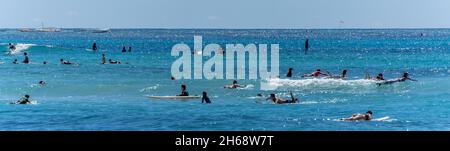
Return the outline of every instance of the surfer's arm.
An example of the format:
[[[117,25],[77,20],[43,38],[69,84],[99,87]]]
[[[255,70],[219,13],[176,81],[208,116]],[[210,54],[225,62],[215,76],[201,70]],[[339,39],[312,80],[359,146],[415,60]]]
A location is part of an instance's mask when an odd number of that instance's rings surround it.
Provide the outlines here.
[[[413,79],[409,78],[407,79],[415,82],[417,82],[418,80]]]

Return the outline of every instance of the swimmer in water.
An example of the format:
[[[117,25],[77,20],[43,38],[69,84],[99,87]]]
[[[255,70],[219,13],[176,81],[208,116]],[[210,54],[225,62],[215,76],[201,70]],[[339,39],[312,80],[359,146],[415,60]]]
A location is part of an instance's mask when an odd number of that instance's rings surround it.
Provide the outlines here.
[[[172,80],[176,80],[176,78],[172,76],[171,79]]]
[[[367,114],[354,114],[349,118],[344,118],[340,120],[344,121],[368,121],[372,120],[373,111],[372,113],[372,111],[368,111],[368,112],[365,113]]]
[[[15,60],[11,63],[16,64],[18,64],[17,60],[18,61],[17,59],[13,59]]]
[[[16,49],[15,45],[14,45],[11,43],[8,44],[10,51],[15,51]]]
[[[60,63],[66,65],[71,65],[73,64],[69,61],[62,59],[60,59]]]
[[[42,63],[45,65],[48,63],[45,61]]]
[[[233,85],[225,85],[224,88],[232,89],[236,89],[241,87],[245,87],[246,86],[239,85],[237,81],[235,79],[232,84]]]
[[[297,103],[298,101],[298,99],[294,97],[295,96],[291,93],[293,92],[290,93],[291,97],[291,100],[287,100],[280,98],[276,97],[275,94],[270,94],[270,97],[266,99],[269,100],[276,104],[282,104],[293,103]]]
[[[347,76],[347,70],[343,70],[341,75],[337,76],[332,76],[331,74],[327,74],[330,76],[326,78],[337,79],[345,79]]]
[[[29,58],[27,53],[25,51],[24,55],[25,59],[24,57],[23,63],[25,64],[29,64]]]
[[[16,100],[16,104],[29,104],[32,102],[30,101],[29,100],[30,96],[29,95],[25,95],[24,97],[17,101]]]
[[[384,81],[385,79],[384,80],[384,75],[381,73],[377,74],[379,75],[373,80],[380,81]]]
[[[101,63],[101,64],[105,64],[106,63],[106,59],[105,54],[102,54]]]
[[[293,76],[293,68],[289,68],[288,72],[286,76],[288,78],[294,77]]]
[[[325,76],[330,76],[327,74],[325,74],[321,72],[321,69],[317,69],[317,70],[310,74],[306,74],[301,77],[318,77],[322,75]]]
[[[122,53],[127,52],[126,47],[123,47],[122,52],[124,52]]]
[[[93,43],[92,48],[92,50],[97,51],[98,50],[97,45],[96,43]]]
[[[128,50],[128,52],[131,52],[132,51],[132,47],[129,47]]]
[[[207,103],[207,104],[211,103],[211,101],[207,95],[207,92],[203,92],[202,103],[203,105],[203,103]]]
[[[404,82],[408,80],[416,82],[419,80],[412,79],[410,78],[408,73],[404,73],[402,77],[395,79],[390,80],[386,80],[386,81],[382,83],[378,83],[378,86],[380,86],[384,84],[391,84],[399,82]]]
[[[181,87],[182,91],[180,95],[176,95],[179,96],[189,96],[189,92],[188,94],[186,85],[181,85]]]
[[[46,83],[43,81],[39,81],[39,85],[44,86]]]

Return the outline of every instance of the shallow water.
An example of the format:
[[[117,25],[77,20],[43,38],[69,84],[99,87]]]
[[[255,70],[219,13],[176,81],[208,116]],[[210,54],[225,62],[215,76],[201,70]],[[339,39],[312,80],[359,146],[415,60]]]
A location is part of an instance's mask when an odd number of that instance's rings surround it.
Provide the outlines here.
[[[450,130],[450,56],[450,29],[387,30],[313,30],[309,33],[311,48],[307,55],[302,51],[306,30],[207,30],[123,29],[104,34],[95,34],[82,29],[68,29],[58,33],[23,33],[16,30],[5,30],[0,32],[0,78],[0,130],[311,130],[315,131],[330,130]],[[269,83],[278,85],[279,89],[272,91],[260,91],[260,80],[240,80],[239,83],[254,85],[245,89],[231,90],[222,88],[230,80],[170,80],[170,66],[176,58],[169,56],[172,46],[179,43],[189,44],[192,49],[194,35],[202,35],[204,44],[217,43],[221,45],[241,43],[272,44],[280,44],[280,69],[282,77],[290,66],[294,68],[297,77],[290,80],[282,79],[269,81]],[[145,96],[154,95],[174,95],[179,93],[181,84],[187,84],[190,94],[199,94],[203,91],[208,91],[213,103],[208,105],[200,104],[201,100],[179,101],[149,100]],[[405,71],[420,82],[408,82],[378,87],[372,80],[361,80],[366,72],[371,74],[384,73],[386,78],[397,78]],[[343,69],[349,69],[349,80],[301,79],[299,75],[310,72],[318,68],[337,74]],[[286,98],[290,90],[301,99],[301,103],[288,105],[275,105],[254,96],[259,93],[266,95],[273,93]],[[386,120],[369,122],[340,122],[335,119],[348,117],[354,113],[362,113],[372,109],[375,118],[390,117]],[[96,53],[88,50],[94,41],[109,58],[130,63],[121,65],[99,65],[101,53]],[[25,94],[29,94],[39,103],[31,105],[9,105]],[[22,60],[22,52],[29,52],[31,61],[29,65],[10,63],[15,59]],[[14,54],[7,54],[7,46],[9,42],[18,43],[22,50]],[[61,57],[79,64],[73,66],[59,65]],[[133,47],[133,53],[120,53],[123,45]],[[47,81],[45,86],[35,85],[41,80]],[[42,61],[47,61],[48,65],[43,65]]]

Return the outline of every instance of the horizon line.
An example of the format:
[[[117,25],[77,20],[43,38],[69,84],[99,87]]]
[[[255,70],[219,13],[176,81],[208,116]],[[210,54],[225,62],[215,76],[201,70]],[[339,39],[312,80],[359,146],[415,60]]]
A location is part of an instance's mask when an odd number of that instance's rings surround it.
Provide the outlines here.
[[[335,28],[226,28],[204,27],[200,27],[196,28],[188,27],[185,28],[181,27],[166,27],[168,28],[160,27],[117,27],[119,28],[105,28],[107,29],[115,30],[130,29],[137,29],[166,30],[378,30],[399,29],[408,29],[412,30],[427,29],[450,29],[450,27],[378,27],[374,28],[366,27],[359,27],[339,28],[341,27]],[[100,28],[102,27],[65,27],[61,28],[53,27],[47,27],[47,28],[68,29],[106,29],[104,28],[106,27]],[[4,28],[0,27],[1,30],[10,29],[37,29],[39,28],[18,27],[8,27]]]

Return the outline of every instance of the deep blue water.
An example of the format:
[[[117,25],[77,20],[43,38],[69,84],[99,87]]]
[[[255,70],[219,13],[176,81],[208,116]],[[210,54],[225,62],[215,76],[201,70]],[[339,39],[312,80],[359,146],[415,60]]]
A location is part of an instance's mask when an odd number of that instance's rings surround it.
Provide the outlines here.
[[[450,29],[334,30],[311,30],[309,36],[311,48],[306,56],[302,51],[306,33],[306,30],[219,30],[119,29],[103,34],[97,34],[81,29],[66,29],[62,32],[54,33],[25,33],[12,29],[0,31],[0,130],[301,130],[396,130],[400,131],[413,130],[450,130]],[[232,90],[222,88],[224,84],[229,84],[231,80],[170,80],[170,66],[176,58],[170,56],[170,51],[175,44],[184,43],[193,47],[194,35],[203,36],[203,44],[217,43],[224,47],[225,44],[280,44],[280,68],[282,79],[271,82],[281,86],[275,91],[260,91],[259,86],[260,80],[241,80],[240,83],[254,85],[246,89]],[[213,103],[208,105],[200,104],[201,100],[179,101],[151,100],[146,97],[153,95],[174,95],[179,93],[181,84],[187,84],[190,94],[199,94],[203,91],[208,91]],[[405,71],[420,82],[407,82],[378,87],[372,80],[361,80],[366,72],[371,74],[384,73],[386,78],[397,78]],[[300,74],[309,73],[318,68],[336,73],[344,69],[350,70],[348,80],[301,79]],[[259,93],[266,95],[272,93],[287,98],[287,91],[292,91],[302,102],[298,104],[284,105],[277,105],[254,97]],[[355,113],[362,113],[372,109],[375,118],[390,117],[386,120],[367,122],[340,122],[335,119],[347,117]],[[88,51],[93,42],[97,42],[100,49],[109,58],[130,63],[121,65],[99,65],[101,53]],[[26,94],[31,95],[31,99],[39,103],[31,105],[10,105],[10,103]],[[11,64],[14,59],[23,60],[22,52],[29,52],[31,64]],[[11,55],[7,54],[7,46],[9,42],[18,44],[21,52]],[[295,69],[296,78],[287,80],[282,77],[290,66]],[[80,65],[68,66],[57,63],[62,57]],[[133,53],[120,53],[122,46],[133,46]],[[41,79],[48,83],[43,87],[36,85]],[[43,66],[43,60],[50,63]]]

